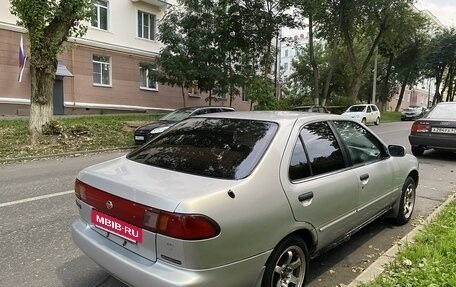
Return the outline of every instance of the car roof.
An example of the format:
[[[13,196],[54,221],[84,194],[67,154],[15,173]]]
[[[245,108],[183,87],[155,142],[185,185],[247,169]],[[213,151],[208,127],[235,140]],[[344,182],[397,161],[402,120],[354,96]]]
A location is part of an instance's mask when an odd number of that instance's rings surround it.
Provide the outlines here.
[[[223,118],[238,119],[257,120],[261,121],[284,122],[296,121],[298,119],[318,120],[339,119],[347,120],[347,117],[339,115],[322,113],[312,113],[297,111],[236,111],[238,112],[222,113],[217,113],[209,114],[201,116],[196,116],[199,117]]]
[[[455,105],[456,103],[456,102],[441,102],[436,105]]]
[[[176,110],[190,111],[194,111],[200,109],[211,109],[218,108],[234,110],[234,108],[225,106],[194,106],[190,107],[185,107],[177,109]]]

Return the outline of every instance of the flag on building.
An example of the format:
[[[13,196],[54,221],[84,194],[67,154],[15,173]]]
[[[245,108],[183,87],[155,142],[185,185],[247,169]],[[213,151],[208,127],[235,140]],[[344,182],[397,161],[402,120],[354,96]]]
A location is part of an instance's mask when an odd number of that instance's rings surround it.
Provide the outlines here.
[[[20,82],[22,81],[22,77],[26,62],[27,57],[26,56],[24,51],[23,42],[23,38],[21,34],[21,36],[20,43],[18,60],[19,64],[20,72],[18,78],[18,82]]]

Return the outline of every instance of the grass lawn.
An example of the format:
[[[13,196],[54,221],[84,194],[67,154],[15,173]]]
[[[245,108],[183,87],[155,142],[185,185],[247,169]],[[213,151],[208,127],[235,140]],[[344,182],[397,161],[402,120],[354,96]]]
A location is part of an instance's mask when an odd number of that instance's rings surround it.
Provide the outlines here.
[[[48,134],[39,139],[37,145],[32,145],[27,132],[28,124],[28,120],[12,120],[0,119],[0,159],[34,156],[35,155],[49,155],[62,153],[112,148],[128,147],[134,145],[133,131],[137,126],[153,121],[163,115],[145,114],[143,115],[108,115],[58,118],[46,129]]]
[[[400,121],[401,117],[401,112],[382,112],[381,115],[381,122],[389,122]]]
[[[416,236],[413,243],[406,246],[398,253],[395,260],[387,266],[385,271],[371,282],[367,284],[361,284],[358,286],[367,287],[396,287],[400,286],[427,287],[449,287],[456,286],[456,202],[452,201],[441,213]]]

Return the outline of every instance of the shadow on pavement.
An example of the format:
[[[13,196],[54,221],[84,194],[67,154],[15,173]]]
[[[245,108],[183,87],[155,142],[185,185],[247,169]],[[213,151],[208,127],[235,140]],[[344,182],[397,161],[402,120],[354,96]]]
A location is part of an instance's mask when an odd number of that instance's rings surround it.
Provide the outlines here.
[[[111,277],[104,269],[99,266],[88,257],[83,255],[67,262],[57,268],[56,271],[58,277],[62,283],[63,286],[68,287],[82,287],[109,286],[104,284],[104,282],[108,281]],[[122,287],[126,285],[109,285],[113,287],[116,286]]]

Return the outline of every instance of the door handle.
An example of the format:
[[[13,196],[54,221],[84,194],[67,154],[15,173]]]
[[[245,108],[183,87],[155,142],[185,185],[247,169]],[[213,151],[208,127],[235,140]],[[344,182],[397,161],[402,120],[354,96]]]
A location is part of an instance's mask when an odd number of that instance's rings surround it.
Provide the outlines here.
[[[364,174],[360,176],[360,180],[363,181],[364,181],[368,180],[369,176],[369,174]]]
[[[312,192],[307,192],[299,195],[298,198],[299,201],[302,202],[313,198],[314,197],[314,193],[311,191]]]

